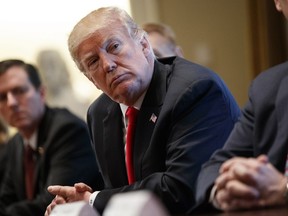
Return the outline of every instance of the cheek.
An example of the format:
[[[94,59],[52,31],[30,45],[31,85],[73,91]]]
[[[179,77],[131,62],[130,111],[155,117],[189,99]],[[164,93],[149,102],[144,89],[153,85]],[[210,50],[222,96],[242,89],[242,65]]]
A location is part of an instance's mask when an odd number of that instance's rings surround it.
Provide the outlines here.
[[[8,114],[7,116],[8,111],[9,110],[7,110],[3,107],[1,108],[0,109],[0,117],[1,117],[6,121],[8,121],[8,117],[7,119]]]
[[[93,74],[90,78],[89,80],[96,86],[96,88],[101,90],[104,91],[108,88],[107,85],[108,85],[107,82],[107,74],[103,71],[98,71],[98,72]]]
[[[28,111],[33,115],[40,112],[41,111],[43,106],[44,106],[45,102],[44,98],[39,95],[35,95],[34,97],[27,98],[27,100],[23,101],[23,104],[22,105],[29,109]]]
[[[94,84],[96,88],[102,90],[103,86],[102,82],[104,81],[102,81],[97,77],[93,76],[95,77],[91,77],[89,80]]]

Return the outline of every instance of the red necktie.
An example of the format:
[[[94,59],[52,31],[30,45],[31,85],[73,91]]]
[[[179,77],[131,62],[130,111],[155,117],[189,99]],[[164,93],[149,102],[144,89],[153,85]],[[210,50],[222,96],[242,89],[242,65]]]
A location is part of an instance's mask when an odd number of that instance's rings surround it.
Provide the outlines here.
[[[26,145],[24,151],[24,157],[25,175],[26,194],[29,200],[32,200],[34,195],[34,170],[35,166],[34,159],[34,150],[29,146],[31,145]]]
[[[134,133],[136,124],[136,120],[138,112],[138,110],[133,107],[128,107],[127,112],[126,110],[126,115],[128,119],[127,135],[126,140],[126,167],[127,171],[128,179],[129,184],[132,184],[135,180],[133,165],[133,154],[132,156],[133,150],[133,145]]]

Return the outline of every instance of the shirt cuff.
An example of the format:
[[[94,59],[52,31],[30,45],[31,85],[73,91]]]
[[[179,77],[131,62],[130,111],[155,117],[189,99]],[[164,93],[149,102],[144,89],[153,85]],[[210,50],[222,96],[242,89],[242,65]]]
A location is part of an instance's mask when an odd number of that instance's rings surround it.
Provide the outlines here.
[[[92,193],[89,198],[89,205],[93,207],[93,204],[96,198],[96,197],[100,191],[96,191]]]
[[[219,203],[217,202],[215,198],[217,191],[217,187],[214,185],[210,193],[209,202],[210,203],[216,208],[216,209],[221,210]]]

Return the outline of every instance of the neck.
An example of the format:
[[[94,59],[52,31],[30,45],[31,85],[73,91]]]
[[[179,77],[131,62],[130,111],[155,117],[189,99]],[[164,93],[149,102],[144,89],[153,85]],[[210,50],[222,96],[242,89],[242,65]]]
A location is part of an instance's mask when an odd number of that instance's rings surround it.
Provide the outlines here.
[[[38,120],[34,122],[30,125],[24,128],[18,129],[20,134],[26,139],[30,139],[37,129],[38,128],[42,118],[39,118]]]
[[[31,128],[23,130],[20,131],[19,129],[19,133],[24,137],[22,138],[29,139],[30,139],[35,131],[36,131],[36,128]]]

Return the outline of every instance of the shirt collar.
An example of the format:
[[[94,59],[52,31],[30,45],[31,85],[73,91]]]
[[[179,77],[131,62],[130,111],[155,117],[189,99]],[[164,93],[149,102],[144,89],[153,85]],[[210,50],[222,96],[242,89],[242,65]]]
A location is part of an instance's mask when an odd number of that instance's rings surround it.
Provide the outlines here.
[[[140,110],[145,96],[146,94],[146,90],[138,99],[134,105],[132,106],[138,110]],[[127,105],[123,104],[119,103],[121,104],[119,104],[122,112],[123,117],[125,118],[125,114],[128,107]]]
[[[32,149],[35,150],[36,150],[37,146],[37,134],[38,130],[36,130],[29,139],[24,139],[24,143],[25,145],[29,144]]]

